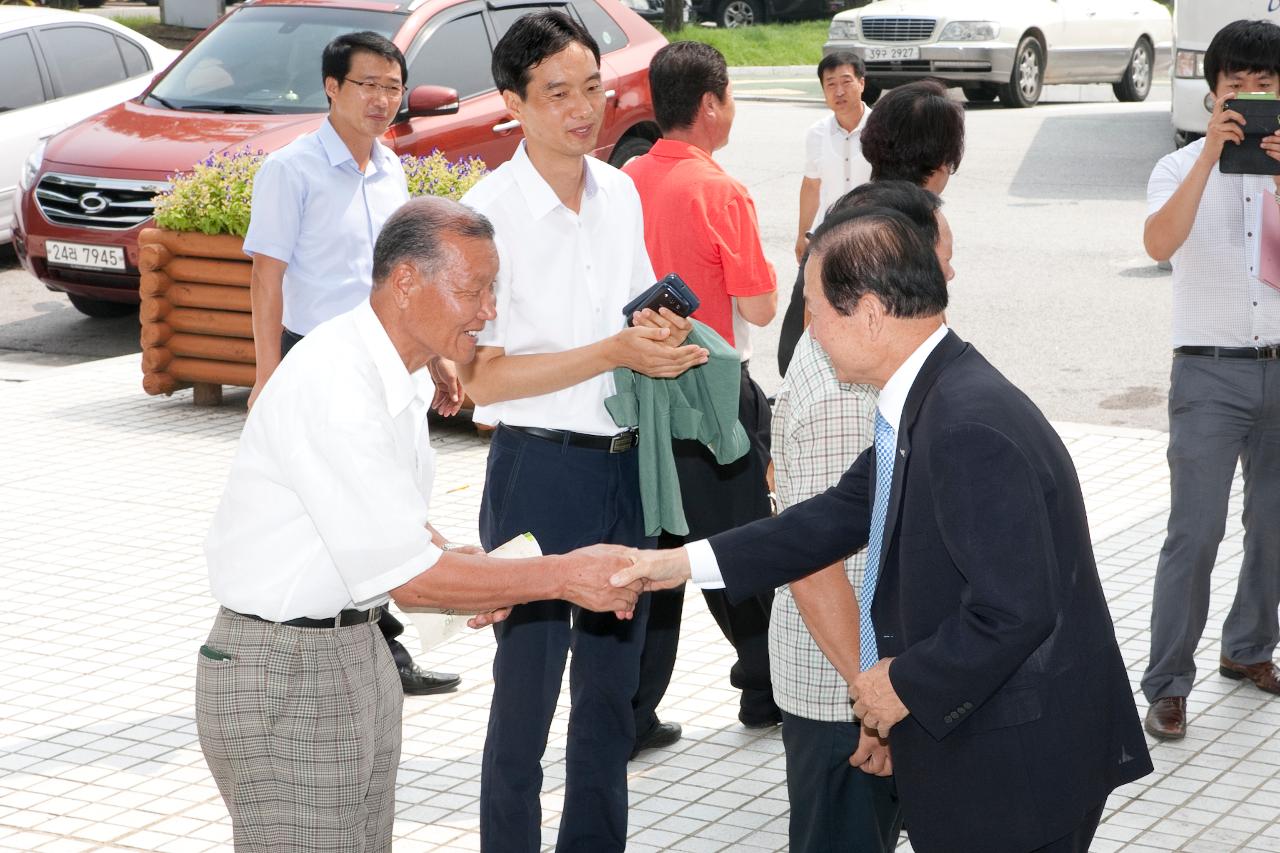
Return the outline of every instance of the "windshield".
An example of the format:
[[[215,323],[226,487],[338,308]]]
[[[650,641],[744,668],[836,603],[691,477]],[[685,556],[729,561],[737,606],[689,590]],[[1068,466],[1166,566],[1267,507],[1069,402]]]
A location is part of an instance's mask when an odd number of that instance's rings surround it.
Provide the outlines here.
[[[223,21],[175,65],[148,97],[149,104],[170,108],[222,112],[305,113],[326,112],[328,108],[321,73],[322,49],[337,35],[370,29],[391,39],[403,22],[404,16],[396,12],[292,6],[243,7]]]

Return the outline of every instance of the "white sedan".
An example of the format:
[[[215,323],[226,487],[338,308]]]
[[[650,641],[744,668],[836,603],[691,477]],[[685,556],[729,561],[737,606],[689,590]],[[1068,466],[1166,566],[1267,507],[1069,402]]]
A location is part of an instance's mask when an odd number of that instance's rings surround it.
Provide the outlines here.
[[[1111,83],[1118,100],[1143,101],[1149,93],[1157,58],[1168,58],[1173,42],[1170,10],[1153,0],[880,0],[864,7],[839,13],[833,19],[823,51],[851,50],[863,57],[867,67],[867,100],[872,102],[882,88],[930,76],[962,89],[971,101],[992,101],[998,96],[1006,107],[1034,106],[1045,83]]]
[[[139,94],[156,73],[164,69],[179,54],[115,22],[85,14],[36,7],[0,6],[0,121],[0,244],[12,240],[12,212],[18,183],[29,153],[63,128]]]

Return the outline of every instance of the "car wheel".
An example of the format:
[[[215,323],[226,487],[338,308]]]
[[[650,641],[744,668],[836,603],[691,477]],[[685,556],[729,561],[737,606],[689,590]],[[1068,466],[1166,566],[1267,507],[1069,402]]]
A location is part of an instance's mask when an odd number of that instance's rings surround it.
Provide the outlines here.
[[[1144,38],[1138,41],[1133,50],[1130,61],[1123,78],[1112,85],[1116,98],[1122,102],[1140,102],[1145,100],[1149,93],[1152,85],[1154,52],[1150,43]]]
[[[123,317],[138,313],[138,305],[134,304],[93,299],[73,294],[67,294],[72,306],[85,315],[94,318],[103,319]]]
[[[634,158],[644,155],[653,147],[654,143],[648,139],[640,136],[628,136],[618,142],[614,147],[609,159],[609,164],[616,168],[621,168]]]
[[[1042,89],[1044,73],[1044,52],[1039,42],[1034,36],[1026,36],[1020,41],[1015,54],[1014,63],[1009,83],[1001,86],[999,92],[1000,100],[1003,106],[1011,108],[1024,108],[1033,106],[1038,102]]]
[[[963,87],[963,91],[966,98],[969,102],[978,103],[988,103],[994,101],[998,94],[998,88],[989,84],[983,84],[976,86]]]
[[[762,0],[726,0],[717,7],[715,19],[718,26],[724,28],[736,28],[764,22],[764,8]]]
[[[879,98],[882,93],[882,87],[870,83],[866,83],[863,90],[862,97],[863,102],[868,105],[873,105]]]

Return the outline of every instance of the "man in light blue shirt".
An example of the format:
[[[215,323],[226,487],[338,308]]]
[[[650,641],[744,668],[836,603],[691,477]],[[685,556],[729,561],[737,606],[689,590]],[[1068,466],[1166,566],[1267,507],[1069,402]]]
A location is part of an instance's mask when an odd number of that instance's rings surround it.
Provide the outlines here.
[[[251,289],[256,375],[248,403],[251,407],[289,349],[321,323],[351,309],[367,299],[371,291],[374,243],[385,221],[409,199],[405,175],[396,154],[379,140],[399,110],[408,69],[401,51],[386,38],[370,31],[341,35],[325,47],[321,69],[331,110],[319,128],[266,157],[255,178],[250,224],[243,249],[253,259]],[[403,645],[396,640],[404,626],[385,610],[379,625],[390,646],[406,693],[417,695],[453,690],[460,680],[457,675],[420,670]],[[437,408],[450,415],[461,405],[461,394],[455,390],[450,401],[436,397]]]

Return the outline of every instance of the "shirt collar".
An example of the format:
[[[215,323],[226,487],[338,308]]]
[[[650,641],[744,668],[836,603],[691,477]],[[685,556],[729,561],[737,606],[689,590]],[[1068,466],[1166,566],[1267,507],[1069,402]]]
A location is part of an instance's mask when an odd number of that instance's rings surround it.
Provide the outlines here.
[[[419,384],[414,375],[409,373],[369,301],[365,300],[353,312],[355,325],[383,385],[388,411],[393,418],[397,417],[419,397]]]
[[[833,111],[829,117],[830,127],[832,133],[841,137],[860,135],[865,127],[870,114],[873,109],[869,106],[864,104],[861,119],[853,131],[846,132],[839,122]]]
[[[553,210],[564,206],[555,192],[537,170],[527,155],[525,142],[522,140],[515,153],[509,162],[517,185],[534,219],[541,219]],[[600,187],[593,174],[591,161],[595,158],[587,156],[584,163],[585,176],[584,201],[594,198]]]
[[[891,376],[880,393],[876,407],[897,435],[908,394],[928,357],[948,333],[949,329],[944,323],[922,343],[916,349]]]
[[[327,116],[315,133],[322,147],[331,166],[337,167],[349,162],[356,169],[355,160],[346,144],[337,133]],[[383,171],[387,168],[383,159],[389,154],[375,138],[372,148],[370,162],[373,167],[368,176]]]
[[[720,168],[710,153],[691,143],[683,141],[661,138],[654,144],[649,153],[654,156],[675,159],[696,159],[701,160]]]

